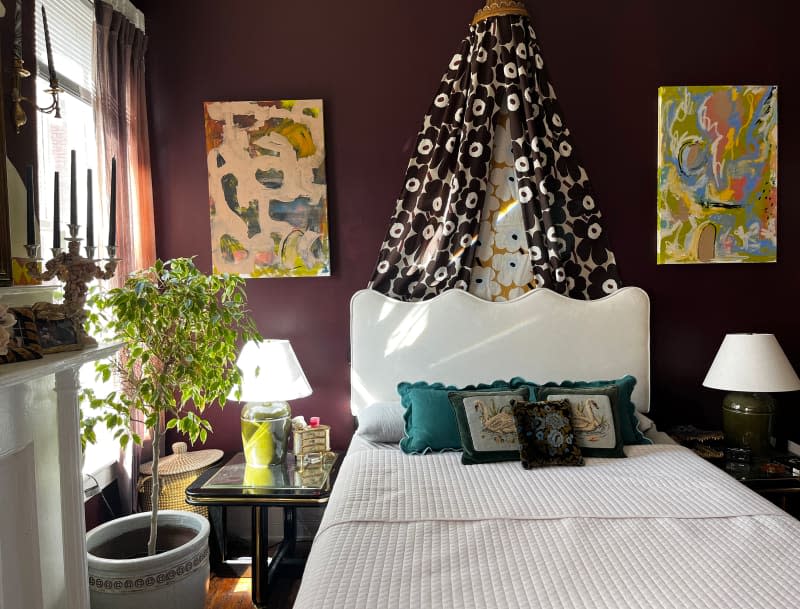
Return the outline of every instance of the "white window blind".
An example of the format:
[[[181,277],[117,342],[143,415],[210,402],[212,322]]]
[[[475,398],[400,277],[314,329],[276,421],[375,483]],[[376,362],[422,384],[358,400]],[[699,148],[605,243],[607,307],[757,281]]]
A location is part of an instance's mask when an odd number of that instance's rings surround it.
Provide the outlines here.
[[[62,87],[74,95],[87,100],[91,100],[93,93],[93,84],[92,54],[94,34],[94,5],[88,0],[36,0],[36,56],[39,75],[49,80],[49,74],[41,9],[43,4],[46,9],[55,69]]]

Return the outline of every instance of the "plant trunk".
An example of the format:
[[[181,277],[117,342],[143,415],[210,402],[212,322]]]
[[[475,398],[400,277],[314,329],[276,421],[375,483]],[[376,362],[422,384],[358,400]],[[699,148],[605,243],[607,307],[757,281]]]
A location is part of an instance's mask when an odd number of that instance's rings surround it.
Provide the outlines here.
[[[158,423],[153,427],[152,442],[152,480],[151,503],[150,535],[148,543],[148,556],[156,555],[157,533],[157,524],[160,489],[160,477],[158,471],[160,441],[161,431]]]

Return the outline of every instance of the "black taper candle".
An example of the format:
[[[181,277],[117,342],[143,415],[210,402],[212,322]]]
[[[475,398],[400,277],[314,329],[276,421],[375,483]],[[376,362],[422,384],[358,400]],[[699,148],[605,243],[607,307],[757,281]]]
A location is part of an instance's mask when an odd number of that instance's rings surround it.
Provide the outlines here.
[[[56,170],[54,178],[54,205],[53,228],[53,248],[61,248],[60,237],[60,175]]]
[[[25,180],[27,192],[27,245],[35,245],[37,242],[35,234],[35,204],[34,187],[33,166],[29,165],[26,167]]]
[[[86,231],[86,246],[94,246],[93,227],[93,199],[92,176],[92,169],[87,169],[87,205],[86,212],[87,216],[86,223],[87,228]]]
[[[116,160],[114,156],[111,162],[110,195],[110,210],[108,246],[115,246],[116,238],[116,168]]]
[[[76,150],[71,150],[71,165],[70,169],[71,173],[70,178],[71,178],[70,189],[70,224],[77,225],[77,190],[76,167]]]

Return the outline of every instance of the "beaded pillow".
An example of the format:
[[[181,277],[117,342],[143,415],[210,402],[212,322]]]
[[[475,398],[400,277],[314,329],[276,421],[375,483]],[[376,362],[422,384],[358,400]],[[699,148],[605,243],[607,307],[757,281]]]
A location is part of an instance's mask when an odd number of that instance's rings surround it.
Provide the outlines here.
[[[568,400],[556,400],[547,402],[515,402],[512,406],[513,414],[515,419],[520,447],[520,457],[523,468],[528,469],[551,465],[583,465],[584,461],[579,447],[576,443],[571,423],[571,408]]]

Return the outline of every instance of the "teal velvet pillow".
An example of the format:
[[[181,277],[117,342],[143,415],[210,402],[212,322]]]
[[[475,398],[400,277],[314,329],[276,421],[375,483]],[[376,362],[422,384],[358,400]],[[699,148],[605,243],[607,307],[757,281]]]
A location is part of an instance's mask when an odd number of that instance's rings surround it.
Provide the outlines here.
[[[512,410],[513,401],[528,400],[530,392],[526,386],[515,390],[485,390],[449,392],[448,396],[454,412],[463,450],[461,464],[474,464],[513,460],[519,460],[520,456],[518,437]]]
[[[539,399],[536,387],[594,388],[612,384],[617,386],[618,390],[620,421],[620,427],[623,439],[624,445],[652,444],[652,441],[645,437],[638,427],[638,420],[635,414],[635,406],[631,400],[631,396],[636,383],[635,377],[627,375],[619,379],[613,380],[581,381],[564,381],[560,383],[553,382],[538,386],[518,378],[512,379],[510,384],[513,389],[522,386],[528,386],[533,388],[533,393],[531,399]]]
[[[454,413],[448,397],[448,392],[484,389],[509,389],[509,384],[504,381],[496,381],[491,384],[472,385],[464,387],[446,386],[441,383],[418,382],[414,383],[403,382],[398,385],[397,390],[404,408],[405,436],[400,442],[401,449],[407,454],[423,454],[430,451],[461,450],[462,445]]]
[[[539,387],[537,398],[542,401],[567,401],[571,410],[571,422],[576,444],[579,446],[584,457],[602,457],[625,458],[623,438],[620,429],[619,391],[615,384],[598,387],[570,388],[566,387]]]
[[[571,411],[569,403],[565,401],[535,402],[517,402],[512,405],[513,414],[516,422],[520,451],[520,461],[524,469],[553,465],[572,465],[579,466],[584,464],[580,448],[575,441],[570,419]]]

